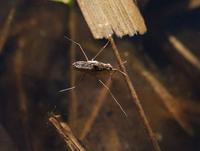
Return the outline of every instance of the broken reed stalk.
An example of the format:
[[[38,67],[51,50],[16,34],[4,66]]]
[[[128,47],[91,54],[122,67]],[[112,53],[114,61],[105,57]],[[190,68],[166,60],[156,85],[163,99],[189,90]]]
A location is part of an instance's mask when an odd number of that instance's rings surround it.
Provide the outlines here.
[[[49,120],[51,123],[56,129],[60,135],[63,139],[66,144],[71,150],[72,151],[86,151],[86,150],[80,143],[76,137],[75,137],[67,123],[61,122],[59,118],[59,116],[53,115],[50,118],[49,116]]]
[[[109,39],[111,43],[113,50],[114,56],[116,57],[118,64],[120,68],[126,75],[123,75],[124,79],[126,82],[131,95],[133,101],[136,107],[137,111],[139,114],[140,118],[141,118],[145,129],[147,133],[155,151],[161,151],[160,147],[156,139],[152,129],[146,116],[139,99],[137,94],[132,83],[130,78],[127,72],[120,55],[117,47],[113,38],[111,37],[109,37]]]

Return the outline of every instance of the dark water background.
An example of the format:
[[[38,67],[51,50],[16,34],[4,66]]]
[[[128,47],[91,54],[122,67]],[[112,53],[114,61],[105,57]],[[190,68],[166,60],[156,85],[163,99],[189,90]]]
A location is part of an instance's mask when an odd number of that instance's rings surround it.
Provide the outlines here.
[[[95,77],[86,75],[80,83],[83,73],[71,71],[71,60],[85,60],[78,47],[72,48],[71,43],[65,39],[64,34],[81,44],[89,58],[93,57],[106,42],[106,40],[94,40],[77,4],[71,5],[65,5],[60,3],[44,1],[12,1],[0,0],[0,41],[2,45],[0,49],[0,151],[57,151],[68,150],[66,145],[53,126],[49,123],[48,118],[52,113],[61,115],[62,119],[69,124],[77,138],[81,138],[85,125],[98,104],[99,97],[102,102],[98,113],[93,122],[92,126],[87,134],[81,141],[88,150],[103,151],[147,151],[152,150],[152,145],[150,144],[123,78],[120,74],[113,74],[110,89],[128,114],[128,118],[124,117],[110,95],[104,92],[103,96],[107,95],[105,100],[100,94],[102,87]],[[197,0],[142,0],[138,2],[149,31],[144,36],[126,37],[121,39],[114,37],[123,59],[127,61],[126,66],[137,91],[148,118],[163,151],[200,151],[200,118],[200,69],[193,65],[180,55],[176,49],[169,41],[169,36],[174,35],[198,60],[200,56],[200,5]],[[110,63],[117,68],[117,64],[109,45],[97,59],[103,62]],[[75,79],[78,86],[73,92],[59,93],[58,91],[70,86],[71,79]],[[152,75],[166,91],[158,93],[155,86],[148,79]],[[165,100],[169,101],[175,113],[170,113],[163,102],[166,93],[171,96]],[[176,120],[176,115],[189,126],[184,127]],[[14,10],[12,18],[9,23],[8,16]],[[102,77],[105,82],[110,77]],[[147,71],[148,77],[144,76]]]

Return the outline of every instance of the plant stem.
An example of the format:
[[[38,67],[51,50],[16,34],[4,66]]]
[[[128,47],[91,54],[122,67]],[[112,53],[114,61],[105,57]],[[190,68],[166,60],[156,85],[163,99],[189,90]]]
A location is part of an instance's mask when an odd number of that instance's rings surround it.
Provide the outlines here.
[[[146,116],[139,99],[134,87],[129,76],[125,67],[122,60],[117,47],[115,43],[113,38],[111,37],[109,37],[109,39],[111,43],[113,50],[113,52],[117,60],[118,64],[120,68],[126,75],[123,75],[124,79],[126,82],[131,95],[133,101],[136,107],[136,109],[139,114],[140,118],[141,118],[145,129],[148,135],[149,139],[151,142],[155,151],[161,151],[160,147],[156,139],[152,129]]]
[[[69,115],[69,122],[70,126],[71,126],[75,129],[76,126],[77,112],[78,103],[76,94],[76,90],[75,89],[72,91],[70,91],[70,96],[71,102],[70,100]],[[76,74],[71,65],[74,61],[75,63],[75,45],[72,43],[70,46],[70,72],[69,70],[70,76],[70,87],[71,87],[75,86]],[[75,40],[76,38],[76,15],[74,9],[74,5],[72,5],[70,9],[70,13],[69,20],[70,20],[69,27],[70,37]]]

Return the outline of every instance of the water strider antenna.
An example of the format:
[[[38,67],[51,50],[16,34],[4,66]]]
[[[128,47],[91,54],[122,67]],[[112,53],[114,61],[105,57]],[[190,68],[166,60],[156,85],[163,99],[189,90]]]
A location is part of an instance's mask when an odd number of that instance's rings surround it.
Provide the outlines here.
[[[65,38],[79,46],[86,60],[86,61],[90,61],[89,60],[86,54],[85,53],[85,52],[79,43],[71,39],[66,36],[64,36]]]
[[[98,55],[106,48],[110,41],[109,39],[107,42],[99,51],[92,59],[92,61],[95,60]]]
[[[114,96],[107,85],[106,84],[105,85],[103,81],[99,80],[98,81],[107,89],[111,96],[119,107],[126,117],[128,116],[127,113],[126,113],[121,105]]]

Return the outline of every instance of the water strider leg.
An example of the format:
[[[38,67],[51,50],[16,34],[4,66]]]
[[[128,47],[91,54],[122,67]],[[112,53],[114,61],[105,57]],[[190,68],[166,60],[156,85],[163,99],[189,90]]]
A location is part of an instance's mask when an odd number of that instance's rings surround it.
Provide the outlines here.
[[[119,69],[115,68],[112,69],[114,72],[117,71],[124,75],[125,76],[127,76],[127,74]],[[123,64],[128,63],[126,62],[128,61],[124,61],[124,62],[121,63]]]
[[[104,82],[98,79],[99,82],[107,89],[111,96],[119,107],[126,117],[128,116],[127,113],[126,113],[121,105],[114,96],[110,89],[108,89],[110,88],[105,85],[107,84],[104,84]]]
[[[63,92],[75,89],[77,87],[75,86],[72,87],[60,90],[59,92]]]
[[[74,41],[74,40],[71,39],[66,36],[64,36],[65,38],[79,46],[79,47],[81,50],[87,62],[88,60],[89,62],[89,60],[85,52],[79,43]]]
[[[80,86],[81,81],[84,79],[85,75],[84,73],[83,75],[80,79],[77,85],[75,86],[70,87],[65,89],[60,90],[59,92],[63,92],[75,89],[79,84]]]
[[[124,75],[125,76],[126,76],[128,75],[124,72],[116,68],[114,68],[113,71],[117,71]]]
[[[91,60],[95,60],[100,53],[106,48],[110,41],[108,40],[107,42],[98,52]]]

